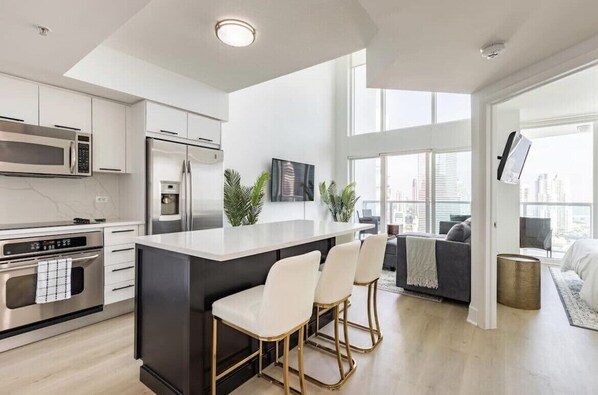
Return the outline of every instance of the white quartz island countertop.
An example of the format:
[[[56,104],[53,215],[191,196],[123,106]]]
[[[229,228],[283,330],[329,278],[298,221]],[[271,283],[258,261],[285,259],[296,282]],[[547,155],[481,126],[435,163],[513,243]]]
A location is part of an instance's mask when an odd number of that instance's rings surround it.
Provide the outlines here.
[[[139,237],[134,239],[137,244],[153,247],[192,256],[218,261],[225,261],[285,248],[348,234],[373,227],[371,224],[342,223],[305,220],[294,220],[288,221],[267,223],[238,227],[231,227],[154,235]]]

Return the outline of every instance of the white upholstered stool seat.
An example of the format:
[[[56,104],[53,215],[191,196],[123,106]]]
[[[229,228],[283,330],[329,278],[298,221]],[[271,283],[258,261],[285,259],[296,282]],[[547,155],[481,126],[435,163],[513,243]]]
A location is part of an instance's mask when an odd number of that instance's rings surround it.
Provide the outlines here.
[[[373,351],[380,343],[383,337],[381,331],[379,322],[377,304],[377,284],[382,271],[383,262],[388,238],[387,234],[380,234],[367,237],[363,242],[360,252],[354,280],[354,285],[359,286],[366,286],[368,289],[367,304],[368,327],[354,322],[347,322],[350,326],[369,332],[372,345],[367,347],[363,347],[351,345],[352,349],[359,352],[365,353]],[[372,309],[374,317],[372,319]]]
[[[316,310],[316,324],[315,335],[323,337],[328,340],[333,341],[335,345],[334,349],[327,347],[321,343],[306,339],[307,344],[336,358],[339,370],[340,379],[334,383],[326,383],[309,374],[304,374],[307,380],[321,387],[332,390],[339,389],[354,372],[356,368],[356,362],[351,356],[350,346],[346,346],[346,355],[342,354],[340,346],[339,330],[340,312],[341,304],[344,308],[344,332],[345,340],[348,340],[347,314],[348,310],[348,300],[352,292],[355,273],[361,244],[358,240],[349,243],[337,245],[330,250],[327,256],[321,272],[318,272],[318,283],[315,294],[314,303]],[[320,315],[332,310],[334,318],[334,337],[319,333]],[[346,371],[343,361],[348,362],[349,367]]]
[[[258,336],[263,336],[259,333],[258,318],[262,302],[265,285],[260,285],[220,299],[213,303],[212,308],[212,314],[222,320],[241,328]]]
[[[257,286],[217,300],[212,306],[213,326],[211,373],[211,394],[216,394],[218,380],[231,373],[251,360],[257,358],[259,368],[258,375],[284,388],[287,395],[292,391],[296,393],[305,393],[305,387],[303,371],[303,348],[304,328],[311,316],[317,282],[317,276],[321,255],[318,250],[309,253],[279,260],[270,268],[265,285]],[[218,324],[226,325],[259,340],[259,349],[218,375],[217,371]],[[263,341],[277,341],[277,347],[279,339],[284,341],[283,383],[262,371]],[[299,330],[298,357],[301,392],[291,388],[289,382],[289,371],[290,335]]]

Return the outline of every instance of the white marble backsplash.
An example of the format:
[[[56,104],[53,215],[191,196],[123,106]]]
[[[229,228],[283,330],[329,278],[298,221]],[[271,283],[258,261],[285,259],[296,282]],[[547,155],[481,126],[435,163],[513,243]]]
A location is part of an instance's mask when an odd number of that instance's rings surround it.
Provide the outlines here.
[[[77,178],[41,178],[0,176],[0,224],[7,224],[70,220],[76,217],[89,218],[119,219],[119,182],[118,175],[96,173],[93,177]],[[96,203],[96,196],[103,196],[108,197],[108,203]]]

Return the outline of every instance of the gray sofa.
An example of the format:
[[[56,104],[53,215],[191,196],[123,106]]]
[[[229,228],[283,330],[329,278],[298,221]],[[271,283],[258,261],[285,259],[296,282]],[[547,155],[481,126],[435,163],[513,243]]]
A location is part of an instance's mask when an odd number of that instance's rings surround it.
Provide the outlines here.
[[[470,302],[471,276],[471,248],[470,243],[449,241],[445,240],[443,235],[436,235],[412,234],[412,236],[425,237],[434,237],[438,239],[436,243],[436,253],[438,280],[439,285],[438,289],[434,289],[408,285],[407,284],[406,238],[410,236],[409,234],[397,236],[397,252],[396,285],[404,289],[466,302]]]

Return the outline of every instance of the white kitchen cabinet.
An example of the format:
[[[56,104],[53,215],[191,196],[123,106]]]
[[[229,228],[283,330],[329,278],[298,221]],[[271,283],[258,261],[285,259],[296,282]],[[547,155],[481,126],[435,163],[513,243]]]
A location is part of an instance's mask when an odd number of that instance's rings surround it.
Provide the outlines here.
[[[40,126],[52,127],[91,133],[92,129],[92,124],[91,97],[89,96],[61,89],[44,86],[39,86],[39,122]]]
[[[0,120],[7,121],[38,125],[38,85],[33,83],[2,75],[0,75]]]
[[[197,142],[200,142],[218,145],[219,147],[221,140],[221,122],[216,120],[192,113],[188,113],[188,138]]]
[[[126,106],[111,101],[93,98],[92,103],[93,108],[92,115],[93,145],[93,172],[126,173]]]
[[[132,239],[138,235],[139,231],[139,225],[130,225],[126,226],[114,226],[104,228],[104,304],[106,305],[124,300],[129,299],[134,297],[135,276],[135,245]]]
[[[147,131],[151,132],[160,133],[172,137],[187,138],[187,113],[181,110],[151,102],[146,102],[146,125]]]

